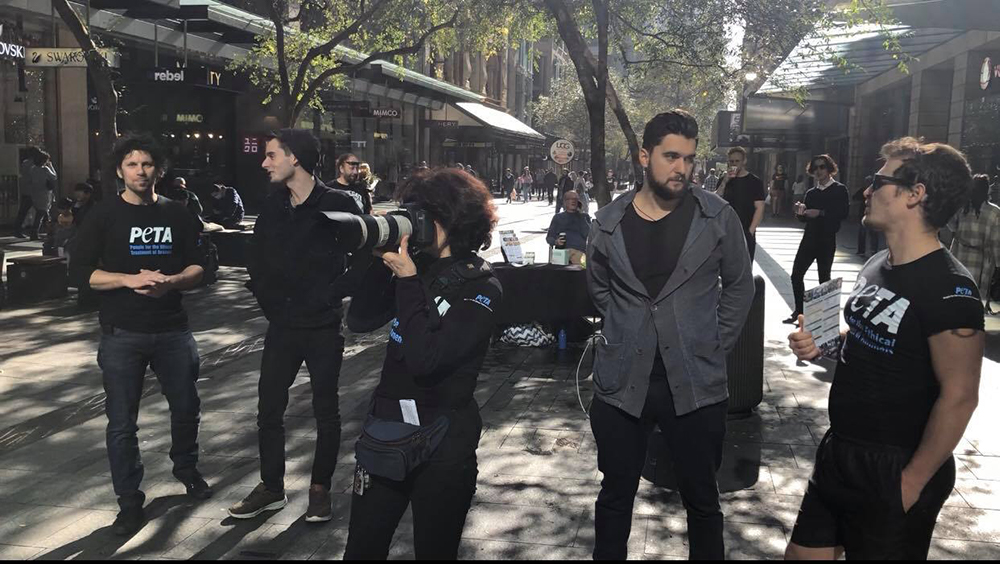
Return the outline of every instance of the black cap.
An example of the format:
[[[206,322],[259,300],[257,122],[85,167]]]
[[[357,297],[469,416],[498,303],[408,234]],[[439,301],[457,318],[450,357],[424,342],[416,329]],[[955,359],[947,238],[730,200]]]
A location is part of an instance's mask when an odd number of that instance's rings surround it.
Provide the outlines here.
[[[276,139],[294,155],[302,167],[307,173],[312,174],[319,160],[320,152],[319,140],[308,130],[287,128],[276,131],[272,131],[266,139]]]

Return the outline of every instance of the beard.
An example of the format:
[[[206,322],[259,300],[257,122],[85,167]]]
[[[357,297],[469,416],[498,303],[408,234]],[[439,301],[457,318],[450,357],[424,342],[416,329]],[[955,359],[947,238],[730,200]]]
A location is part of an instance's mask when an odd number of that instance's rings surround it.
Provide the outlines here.
[[[677,199],[683,196],[687,190],[690,184],[690,177],[675,177],[663,183],[659,182],[647,168],[647,181],[648,185],[656,196],[662,200],[667,201]],[[679,181],[683,182],[681,189],[674,191],[669,186],[669,181]]]

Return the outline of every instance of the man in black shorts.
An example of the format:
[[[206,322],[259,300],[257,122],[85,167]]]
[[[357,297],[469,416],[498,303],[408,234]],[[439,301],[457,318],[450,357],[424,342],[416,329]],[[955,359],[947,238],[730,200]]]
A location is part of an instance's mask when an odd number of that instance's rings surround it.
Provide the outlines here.
[[[881,153],[886,162],[866,191],[865,226],[883,232],[889,248],[874,255],[863,268],[843,312],[848,328],[842,339],[829,403],[831,427],[819,446],[814,470],[785,556],[789,559],[834,559],[844,552],[850,559],[926,559],[937,515],[953,489],[956,469],[952,455],[976,407],[984,346],[984,316],[978,288],[966,269],[939,243],[938,232],[965,201],[972,175],[963,155],[946,144],[924,144],[913,138],[904,138],[885,144]],[[790,335],[790,346],[800,360],[814,360],[821,355],[810,333],[800,330]]]

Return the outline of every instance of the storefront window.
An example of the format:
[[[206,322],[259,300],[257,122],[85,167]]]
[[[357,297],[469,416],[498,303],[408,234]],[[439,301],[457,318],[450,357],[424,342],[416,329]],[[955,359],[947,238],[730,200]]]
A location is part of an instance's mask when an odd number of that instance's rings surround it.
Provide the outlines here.
[[[0,63],[0,99],[2,99],[3,121],[2,137],[5,144],[22,145],[46,146],[44,131],[46,73],[44,71],[27,69],[7,61]]]
[[[987,173],[992,176],[1000,172],[1000,135],[995,124],[1000,123],[1000,94],[988,97],[967,101],[963,123],[963,136],[962,149],[966,154],[974,173]]]

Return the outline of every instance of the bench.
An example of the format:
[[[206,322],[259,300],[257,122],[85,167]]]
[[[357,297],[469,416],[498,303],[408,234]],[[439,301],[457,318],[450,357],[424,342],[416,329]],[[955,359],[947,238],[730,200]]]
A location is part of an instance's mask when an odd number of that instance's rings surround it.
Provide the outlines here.
[[[66,257],[30,256],[10,259],[7,271],[7,302],[11,304],[22,304],[63,297],[68,294],[68,271]]]
[[[216,247],[218,254],[219,266],[246,267],[249,255],[249,250],[253,233],[251,230],[242,231],[238,230],[224,230],[204,234]]]

